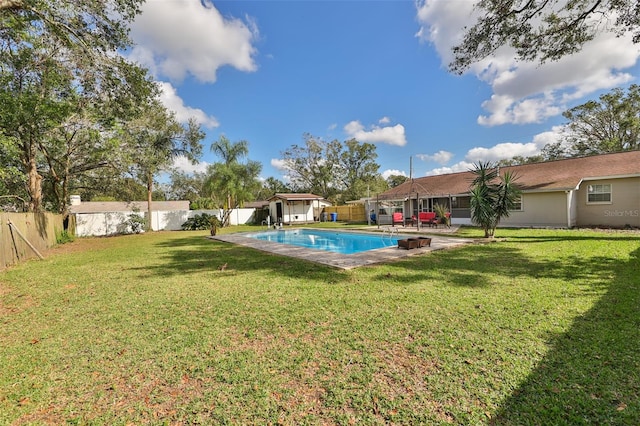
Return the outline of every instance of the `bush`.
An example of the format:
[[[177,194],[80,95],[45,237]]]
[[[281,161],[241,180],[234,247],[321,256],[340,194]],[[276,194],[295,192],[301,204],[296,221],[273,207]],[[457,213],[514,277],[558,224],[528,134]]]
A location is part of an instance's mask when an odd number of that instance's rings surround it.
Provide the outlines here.
[[[218,216],[211,216],[209,219],[210,228],[211,232],[211,235],[216,235],[217,233],[217,229],[221,227],[222,227],[222,222],[216,217]]]
[[[433,208],[441,224],[449,225],[447,215],[449,213],[447,207],[441,204],[437,203],[433,206]]]
[[[135,214],[130,215],[128,220],[127,223],[128,224],[130,228],[132,233],[138,234],[144,231],[144,229],[146,222],[144,218],[144,217],[137,213],[133,213]]]
[[[71,242],[73,242],[75,237],[68,230],[64,230],[56,233],[56,243],[59,244],[63,244]]]
[[[212,221],[211,223],[212,218],[217,219],[216,216],[207,214],[208,213],[201,213],[203,214],[196,215],[190,218],[185,222],[181,225],[182,230],[209,230],[212,226]]]

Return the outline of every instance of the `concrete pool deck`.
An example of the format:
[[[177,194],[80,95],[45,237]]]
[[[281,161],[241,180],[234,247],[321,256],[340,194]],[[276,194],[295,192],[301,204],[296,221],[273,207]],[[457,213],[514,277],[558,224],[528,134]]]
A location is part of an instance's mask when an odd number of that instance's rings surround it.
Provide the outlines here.
[[[429,232],[416,232],[415,228],[411,229],[398,227],[393,230],[393,235],[405,238],[421,236],[427,236],[432,238],[431,246],[407,250],[402,248],[394,247],[373,250],[349,255],[343,254],[260,240],[246,236],[242,233],[219,235],[208,237],[214,240],[236,244],[262,251],[284,256],[301,259],[346,270],[362,266],[388,262],[405,257],[427,253],[431,251],[451,248],[473,243],[471,239],[458,238],[444,235],[453,231],[449,227],[439,232],[435,229]],[[363,232],[379,234],[380,230],[376,227],[368,228],[362,228],[355,230],[344,228],[343,232]],[[370,232],[374,230],[379,232]]]

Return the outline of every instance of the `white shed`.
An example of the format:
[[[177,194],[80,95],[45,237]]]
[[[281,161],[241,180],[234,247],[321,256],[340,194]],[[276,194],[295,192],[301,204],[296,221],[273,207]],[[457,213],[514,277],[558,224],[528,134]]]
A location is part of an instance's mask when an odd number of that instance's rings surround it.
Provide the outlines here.
[[[289,224],[298,223],[309,223],[319,221],[324,208],[333,205],[329,201],[318,195],[307,193],[277,193],[269,198],[269,212],[271,223],[278,223]]]

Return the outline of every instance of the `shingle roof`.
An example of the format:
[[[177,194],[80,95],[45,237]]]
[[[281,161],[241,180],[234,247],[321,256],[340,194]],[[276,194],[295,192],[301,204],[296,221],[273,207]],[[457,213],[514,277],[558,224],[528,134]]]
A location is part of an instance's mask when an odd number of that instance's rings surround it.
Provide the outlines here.
[[[133,201],[131,202],[83,202],[78,205],[73,205],[69,207],[70,213],[94,213],[117,212],[128,212],[136,209],[143,213],[147,211],[147,201]],[[152,201],[152,211],[166,211],[189,210],[189,201]]]
[[[524,192],[558,191],[575,189],[582,180],[601,178],[632,176],[640,176],[640,151],[628,151],[624,152],[546,162],[504,167],[500,168],[501,174],[508,170],[514,172],[518,178],[516,182]],[[406,182],[379,195],[380,199],[399,199],[418,193],[422,196],[443,196],[464,194],[469,192],[469,188],[474,176],[471,172],[457,173],[416,178]]]
[[[257,200],[259,201],[245,202],[243,205],[244,208],[263,208],[268,206],[269,202],[266,200]]]

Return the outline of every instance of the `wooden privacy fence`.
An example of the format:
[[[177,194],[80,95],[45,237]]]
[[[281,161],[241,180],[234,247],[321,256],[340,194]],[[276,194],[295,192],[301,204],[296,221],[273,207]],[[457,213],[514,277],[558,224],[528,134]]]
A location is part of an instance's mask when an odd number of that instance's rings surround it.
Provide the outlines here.
[[[57,233],[62,232],[63,228],[62,216],[57,214],[49,213],[0,213],[0,269],[30,258],[37,257],[46,249],[55,245]]]
[[[337,213],[337,221],[356,222],[366,222],[367,218],[364,204],[351,204],[353,205],[332,206],[324,208],[325,212],[329,215],[328,220],[331,220],[330,213]]]

